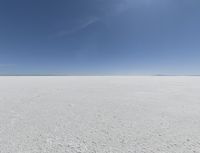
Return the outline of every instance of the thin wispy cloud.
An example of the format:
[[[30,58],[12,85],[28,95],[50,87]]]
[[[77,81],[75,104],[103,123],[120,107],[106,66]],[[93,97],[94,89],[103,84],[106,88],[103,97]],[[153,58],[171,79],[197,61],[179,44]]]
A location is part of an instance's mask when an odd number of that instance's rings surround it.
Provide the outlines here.
[[[99,21],[103,22],[101,23],[107,22],[103,20],[106,18],[108,19],[114,17],[112,16],[117,16],[125,12],[130,9],[134,9],[135,7],[148,6],[152,6],[155,4],[164,4],[168,1],[172,1],[170,0],[119,0],[108,7],[102,8],[97,8],[102,13],[101,15],[97,15],[93,17],[88,17],[82,21],[78,21],[78,23],[74,24],[75,25],[71,28],[67,27],[60,30],[59,30],[49,37],[50,39],[66,37],[77,33],[82,31],[90,26],[95,23]]]
[[[58,37],[62,37],[70,35],[76,33],[85,29],[91,25],[97,22],[98,20],[99,22],[99,18],[95,17],[91,18],[90,18],[85,21],[82,23],[76,26],[72,29],[68,29],[60,31],[55,35]]]
[[[109,7],[111,8],[107,10],[101,9],[104,13],[103,12],[104,16],[93,17],[89,17],[89,18],[83,21],[79,24],[74,26],[74,28],[70,29],[64,29],[57,32],[53,37],[53,38],[57,37],[57,38],[61,37],[65,37],[76,33],[81,31],[87,28],[91,25],[101,20],[103,19],[101,18],[108,17],[112,17],[114,14],[114,16],[119,14],[125,11],[131,7],[131,1],[129,0],[122,0],[124,1],[120,1]]]

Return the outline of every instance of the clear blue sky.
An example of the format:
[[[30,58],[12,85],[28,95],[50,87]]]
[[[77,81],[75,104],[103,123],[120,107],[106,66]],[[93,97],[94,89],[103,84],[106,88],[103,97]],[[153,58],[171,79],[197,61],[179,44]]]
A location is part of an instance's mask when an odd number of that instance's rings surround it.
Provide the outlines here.
[[[0,74],[89,74],[162,74],[200,74],[200,0],[0,0]]]

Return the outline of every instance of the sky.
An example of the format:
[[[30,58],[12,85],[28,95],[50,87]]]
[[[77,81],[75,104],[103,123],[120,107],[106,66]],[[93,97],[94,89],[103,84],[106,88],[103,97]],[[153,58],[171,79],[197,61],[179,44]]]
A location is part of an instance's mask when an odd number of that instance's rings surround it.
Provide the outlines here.
[[[0,75],[9,75],[154,75],[158,74],[177,75],[200,75],[200,1],[198,0],[0,0]]]

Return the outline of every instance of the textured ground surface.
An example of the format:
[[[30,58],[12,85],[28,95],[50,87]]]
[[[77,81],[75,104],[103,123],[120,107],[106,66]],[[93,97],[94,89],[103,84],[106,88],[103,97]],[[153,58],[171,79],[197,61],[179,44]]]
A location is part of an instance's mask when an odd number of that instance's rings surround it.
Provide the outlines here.
[[[0,153],[200,153],[200,77],[0,77]]]

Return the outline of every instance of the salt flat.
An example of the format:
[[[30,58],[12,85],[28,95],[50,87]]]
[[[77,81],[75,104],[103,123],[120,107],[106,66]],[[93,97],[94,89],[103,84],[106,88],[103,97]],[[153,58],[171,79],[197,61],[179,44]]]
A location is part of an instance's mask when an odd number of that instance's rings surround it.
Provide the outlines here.
[[[67,77],[0,77],[0,153],[196,153],[200,152],[200,77],[181,77],[169,76],[163,77],[159,76],[131,77],[76,77],[71,76]]]

